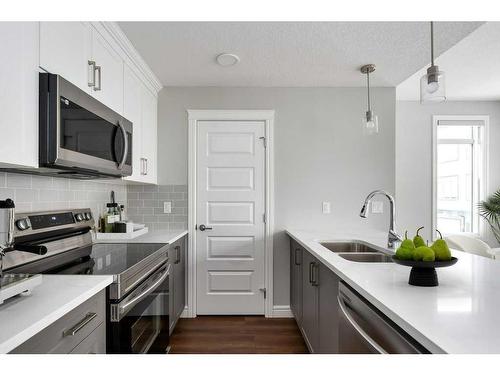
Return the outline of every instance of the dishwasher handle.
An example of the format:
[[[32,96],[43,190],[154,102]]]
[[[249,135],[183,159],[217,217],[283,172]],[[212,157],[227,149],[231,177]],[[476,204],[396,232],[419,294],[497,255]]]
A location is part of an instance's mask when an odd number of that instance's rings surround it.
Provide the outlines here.
[[[367,344],[371,347],[378,353],[383,354],[387,354],[387,351],[378,344],[370,335],[366,333],[347,310],[348,308],[345,303],[344,299],[339,294],[337,298],[340,310],[345,318],[349,323],[357,332]]]

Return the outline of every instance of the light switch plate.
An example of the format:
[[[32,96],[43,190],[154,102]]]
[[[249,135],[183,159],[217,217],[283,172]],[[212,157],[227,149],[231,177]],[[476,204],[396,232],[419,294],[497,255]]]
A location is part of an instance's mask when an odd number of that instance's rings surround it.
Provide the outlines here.
[[[164,202],[163,208],[164,213],[170,214],[172,211],[172,203],[171,201],[168,201]]]
[[[371,204],[371,212],[375,214],[382,213],[383,213],[383,202],[381,201],[372,201]]]
[[[322,202],[322,213],[325,214],[330,214],[331,212],[331,206],[330,202]]]

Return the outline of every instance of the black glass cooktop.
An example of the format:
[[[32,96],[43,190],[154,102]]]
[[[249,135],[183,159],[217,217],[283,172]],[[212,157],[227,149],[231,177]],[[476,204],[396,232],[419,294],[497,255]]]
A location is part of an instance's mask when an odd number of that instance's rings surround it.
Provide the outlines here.
[[[112,244],[93,244],[91,251],[89,256],[79,260],[50,271],[50,273],[65,274],[82,274],[105,275],[117,275],[121,274],[144,259],[162,249],[167,244],[122,243],[124,244],[116,243]]]

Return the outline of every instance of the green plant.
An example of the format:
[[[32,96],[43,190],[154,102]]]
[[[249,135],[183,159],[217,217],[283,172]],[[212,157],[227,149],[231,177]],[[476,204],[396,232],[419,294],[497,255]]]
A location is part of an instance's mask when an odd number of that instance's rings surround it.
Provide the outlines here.
[[[478,205],[479,214],[483,219],[487,221],[497,241],[500,243],[500,189],[499,189],[484,201],[481,201]]]

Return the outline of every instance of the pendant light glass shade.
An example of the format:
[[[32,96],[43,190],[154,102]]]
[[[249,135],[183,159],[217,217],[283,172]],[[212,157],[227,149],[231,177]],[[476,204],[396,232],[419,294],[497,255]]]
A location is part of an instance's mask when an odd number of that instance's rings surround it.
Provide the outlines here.
[[[420,84],[420,99],[422,103],[433,102],[442,102],[446,100],[445,79],[445,73],[438,70],[438,67],[434,65],[427,69],[427,74],[421,77]]]
[[[367,111],[365,117],[363,117],[362,122],[363,135],[367,136],[375,134],[379,133],[378,132],[378,116],[374,115],[372,111],[370,110],[371,111]]]
[[[437,65],[434,65],[434,43],[433,22],[430,23],[431,29],[431,66],[427,70],[427,74],[421,77],[420,84],[420,99],[421,103],[442,102],[446,100],[445,81],[445,76],[444,72],[440,71]]]
[[[377,134],[379,129],[378,126],[378,118],[371,109],[370,86],[370,82],[369,77],[370,73],[375,72],[375,65],[371,64],[361,66],[361,72],[367,75],[367,100],[368,108],[362,120],[362,127],[363,135],[369,136],[370,135]]]

